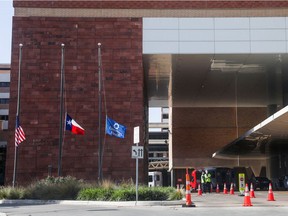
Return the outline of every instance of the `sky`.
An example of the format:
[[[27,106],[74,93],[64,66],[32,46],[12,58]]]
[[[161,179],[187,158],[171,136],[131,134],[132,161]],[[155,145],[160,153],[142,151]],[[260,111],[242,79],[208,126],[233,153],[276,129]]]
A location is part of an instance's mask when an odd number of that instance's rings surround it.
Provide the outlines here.
[[[12,28],[12,17],[14,13],[13,4],[13,0],[0,0],[0,18],[1,22],[0,33],[1,37],[0,38],[0,64],[10,64],[11,62],[11,48]],[[149,122],[161,122],[161,110],[158,106],[158,108],[150,108],[149,111]]]
[[[12,5],[12,0],[0,0],[0,18],[1,22],[0,33],[1,37],[0,38],[0,64],[10,64],[11,62],[11,46],[12,26],[12,17],[14,13],[14,11]]]

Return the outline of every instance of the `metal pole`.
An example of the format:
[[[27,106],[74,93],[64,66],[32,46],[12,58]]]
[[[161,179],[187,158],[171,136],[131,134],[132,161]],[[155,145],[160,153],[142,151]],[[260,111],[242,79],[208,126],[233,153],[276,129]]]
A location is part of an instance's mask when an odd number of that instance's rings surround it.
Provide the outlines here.
[[[60,119],[59,136],[59,147],[58,164],[58,176],[62,176],[62,152],[63,134],[63,104],[64,86],[64,58],[65,44],[61,44],[61,73],[60,90]]]
[[[136,201],[135,205],[137,205],[138,199],[138,172],[139,174],[138,169],[139,169],[138,165],[139,161],[137,160],[139,160],[137,155],[136,162]],[[136,146],[138,146],[138,143],[136,143]]]
[[[17,101],[17,105],[16,118],[16,122],[19,115],[20,109],[20,99],[21,81],[21,73],[22,55],[22,50],[23,44],[20,43],[19,46],[19,60],[18,77],[18,84]],[[13,179],[12,183],[13,189],[15,186],[17,175],[17,167],[18,147],[15,143],[14,161]],[[17,126],[17,123],[16,124]]]
[[[102,67],[101,60],[101,43],[98,43],[98,86],[99,84],[98,93],[98,107],[99,111],[98,112],[99,117],[98,130],[99,135],[98,158],[98,181],[101,182],[103,177],[102,174],[102,139],[101,134],[102,110],[102,94],[101,96],[102,90],[102,84],[101,67]]]

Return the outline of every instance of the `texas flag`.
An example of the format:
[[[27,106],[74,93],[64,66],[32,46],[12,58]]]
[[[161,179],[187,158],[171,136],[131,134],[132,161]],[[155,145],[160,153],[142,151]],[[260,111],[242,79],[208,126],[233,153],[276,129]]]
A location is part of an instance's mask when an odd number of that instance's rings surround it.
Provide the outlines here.
[[[66,130],[68,130],[72,132],[73,134],[77,134],[84,135],[85,130],[74,120],[67,114],[66,115]]]

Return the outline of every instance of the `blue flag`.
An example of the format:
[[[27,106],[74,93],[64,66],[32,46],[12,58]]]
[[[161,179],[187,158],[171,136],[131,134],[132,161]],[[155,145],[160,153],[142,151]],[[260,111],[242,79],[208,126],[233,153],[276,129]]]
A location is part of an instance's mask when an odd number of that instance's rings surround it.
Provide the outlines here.
[[[126,131],[126,127],[125,126],[120,124],[106,116],[106,134],[120,138],[124,138],[125,136]]]

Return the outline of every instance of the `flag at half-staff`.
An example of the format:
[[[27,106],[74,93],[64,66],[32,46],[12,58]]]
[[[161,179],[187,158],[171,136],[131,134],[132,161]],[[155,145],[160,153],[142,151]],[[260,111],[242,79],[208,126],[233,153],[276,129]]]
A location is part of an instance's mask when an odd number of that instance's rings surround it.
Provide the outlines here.
[[[66,128],[66,130],[68,130],[72,132],[74,134],[84,135],[85,131],[78,123],[67,114],[66,115],[66,122],[65,120],[66,124],[65,122]]]
[[[118,123],[112,119],[107,116],[106,117],[106,134],[120,138],[125,138],[126,128],[125,126]]]
[[[17,148],[19,144],[25,140],[26,140],[25,134],[23,129],[20,124],[19,116],[17,114],[16,119],[15,135],[15,145]]]

